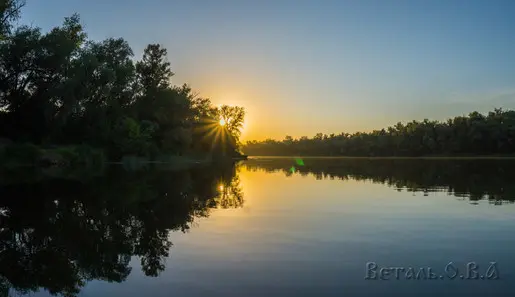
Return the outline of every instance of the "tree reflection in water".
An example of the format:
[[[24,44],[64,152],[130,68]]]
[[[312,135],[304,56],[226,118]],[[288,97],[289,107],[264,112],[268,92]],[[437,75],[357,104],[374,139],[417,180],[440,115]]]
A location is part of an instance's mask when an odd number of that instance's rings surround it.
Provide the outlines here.
[[[241,207],[244,202],[235,166],[213,168],[198,168],[181,171],[168,171],[147,169],[129,172],[119,168],[112,168],[97,176],[80,175],[50,176],[37,172],[18,174],[19,172],[3,172],[0,177],[0,295],[6,296],[14,292],[23,294],[45,289],[51,293],[72,296],[77,294],[88,281],[97,280],[112,282],[123,282],[131,272],[130,261],[133,256],[139,257],[145,276],[156,276],[165,269],[165,261],[172,245],[168,237],[170,231],[187,232],[195,219],[208,216],[211,209]]]
[[[453,196],[467,199],[474,203],[479,200],[487,200],[493,204],[512,203],[515,199],[515,159],[446,159],[442,158],[424,159],[389,158],[304,158],[302,166],[298,166],[294,158],[262,158],[249,160],[244,164],[248,171],[263,170],[269,172],[283,172],[287,177],[295,174],[306,175],[312,175],[318,179],[346,179],[363,180],[385,184],[400,191],[421,192],[427,195],[431,192],[444,191]]]

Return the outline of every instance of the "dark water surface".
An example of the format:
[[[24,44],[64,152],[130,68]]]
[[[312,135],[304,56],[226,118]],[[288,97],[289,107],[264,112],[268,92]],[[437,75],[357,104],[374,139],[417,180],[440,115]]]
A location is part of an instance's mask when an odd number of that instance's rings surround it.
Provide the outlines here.
[[[515,160],[406,160],[330,159],[256,158],[231,167],[199,168],[183,171],[160,169],[125,170],[117,166],[98,174],[3,172],[0,176],[0,296],[29,294],[36,297],[52,294],[87,296],[317,296],[515,296]],[[374,273],[366,268],[373,261],[378,267]],[[383,269],[383,281],[379,276],[381,267],[397,269]]]

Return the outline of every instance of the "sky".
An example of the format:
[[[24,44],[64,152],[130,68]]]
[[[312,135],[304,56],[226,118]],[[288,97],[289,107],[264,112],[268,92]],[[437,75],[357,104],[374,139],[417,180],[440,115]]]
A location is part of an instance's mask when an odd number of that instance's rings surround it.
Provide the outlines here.
[[[47,30],[62,23],[63,18],[78,12],[90,39],[99,40],[111,37],[122,37],[129,42],[138,59],[148,43],[159,43],[168,49],[168,58],[176,75],[171,80],[175,84],[187,83],[203,97],[209,97],[216,105],[223,104],[243,106],[247,113],[242,140],[282,139],[287,135],[296,137],[345,132],[369,131],[412,120],[434,119],[441,120],[475,111],[486,112],[495,108],[515,108],[515,1],[457,0],[352,0],[310,0],[144,0],[28,0],[19,23],[35,25]]]

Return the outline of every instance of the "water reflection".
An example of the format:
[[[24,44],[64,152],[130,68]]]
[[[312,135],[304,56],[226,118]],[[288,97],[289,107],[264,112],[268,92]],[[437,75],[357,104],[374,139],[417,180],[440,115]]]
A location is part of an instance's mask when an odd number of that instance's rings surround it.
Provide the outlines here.
[[[467,159],[398,159],[306,158],[301,166],[294,158],[258,158],[249,160],[245,163],[246,169],[252,171],[263,170],[267,172],[282,172],[287,176],[298,174],[304,176],[311,175],[318,179],[361,180],[385,184],[400,191],[420,192],[427,196],[429,192],[443,191],[454,196],[467,199],[474,204],[484,199],[493,204],[513,203],[515,199],[515,159],[483,159],[479,160]]]
[[[240,208],[245,202],[237,166],[220,167],[214,168],[197,168],[183,171],[145,168],[130,172],[118,166],[96,174],[89,172],[0,172],[0,296],[16,293],[28,293],[46,290],[54,294],[74,296],[90,281],[124,282],[131,273],[130,259],[138,259],[145,276],[156,276],[165,270],[165,260],[172,250],[170,231],[187,232],[197,218],[208,217],[213,209]],[[297,288],[299,273],[311,281],[313,273],[301,261],[306,261],[332,276],[355,275],[362,279],[362,262],[343,261],[348,256],[363,262],[381,259],[381,244],[388,255],[395,253],[403,239],[395,234],[409,238],[424,235],[405,243],[413,250],[427,253],[426,247],[441,244],[434,250],[452,252],[454,247],[441,239],[456,235],[447,226],[455,224],[463,235],[469,223],[460,226],[459,215],[444,218],[445,213],[434,219],[440,209],[434,207],[431,216],[423,216],[424,206],[415,201],[399,214],[400,202],[396,199],[362,200],[338,199],[350,193],[335,183],[325,198],[310,199],[316,188],[303,186],[303,180],[279,187],[286,179],[268,175],[262,182],[257,175],[245,175],[243,171],[248,206],[254,202],[252,215],[231,217],[236,223],[223,232],[211,232],[222,225],[213,224],[197,237],[197,243],[184,249],[217,247],[224,252],[215,253],[217,261],[195,262],[202,251],[183,252],[182,267],[193,265],[195,270],[182,269],[184,276],[166,271],[162,275],[178,278],[178,289],[169,284],[173,281],[167,278],[167,286],[161,288],[163,294],[176,290],[183,293],[192,288],[179,286],[181,282],[193,280],[192,287],[197,287],[196,279],[218,280],[221,284],[247,272],[251,277],[239,280],[263,289],[280,276],[270,274],[269,265],[290,278],[287,287]],[[301,175],[310,176],[305,185],[323,184],[312,179],[357,180],[385,184],[397,190],[428,194],[434,191],[442,191],[474,203],[482,199],[498,204],[515,201],[515,161],[503,160],[311,159],[296,160],[288,158],[272,159],[263,158],[245,161],[242,165],[249,171],[283,172],[286,176]],[[482,235],[489,236],[492,225],[484,220],[482,226],[487,229],[486,234],[476,225],[470,237],[462,236],[461,241],[483,242]],[[413,224],[405,224],[405,213],[417,218]],[[401,249],[397,259],[403,261],[410,256]],[[496,228],[512,228],[509,224],[496,221]],[[485,208],[468,208],[471,217]],[[455,214],[456,209],[440,203],[441,208]],[[372,185],[363,184],[367,196]],[[251,193],[259,187],[264,187],[267,191]],[[333,257],[348,264],[338,266]],[[204,285],[216,287],[216,280]],[[392,209],[382,210],[386,205],[393,205]],[[140,283],[131,283],[134,290]],[[301,266],[290,266],[294,262]]]
[[[143,170],[128,172],[120,168],[111,168],[106,172],[97,175],[73,174],[60,175],[37,172],[2,172],[0,183],[0,296],[6,296],[14,292],[23,294],[45,289],[51,293],[72,296],[77,294],[88,281],[97,280],[112,282],[123,282],[131,272],[130,261],[134,255],[140,258],[143,272],[148,276],[156,276],[165,269],[164,260],[169,254],[172,243],[169,239],[169,231],[187,231],[196,218],[208,216],[212,208],[228,208],[241,207],[244,202],[235,166],[212,168],[200,168],[183,171]]]

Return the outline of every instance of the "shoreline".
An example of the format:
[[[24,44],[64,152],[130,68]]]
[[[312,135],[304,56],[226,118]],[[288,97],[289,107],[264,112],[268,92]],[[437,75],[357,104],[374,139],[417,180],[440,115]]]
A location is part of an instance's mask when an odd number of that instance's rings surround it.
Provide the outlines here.
[[[249,155],[247,160],[258,159],[266,159],[264,158],[273,159],[298,158],[307,159],[427,159],[431,160],[442,159],[460,159],[464,160],[471,159],[515,159],[515,155],[499,156],[494,155],[490,156],[486,155],[470,156],[297,156],[293,155],[289,156],[259,156],[255,156]]]

